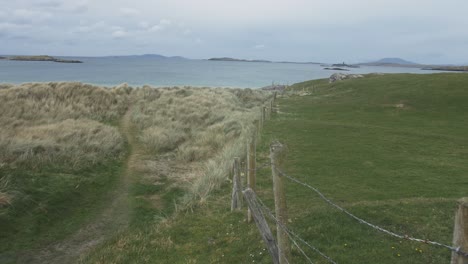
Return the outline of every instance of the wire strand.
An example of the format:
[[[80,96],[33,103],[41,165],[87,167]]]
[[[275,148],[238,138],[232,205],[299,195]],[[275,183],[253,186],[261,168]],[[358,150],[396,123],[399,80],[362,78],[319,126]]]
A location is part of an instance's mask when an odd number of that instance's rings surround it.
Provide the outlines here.
[[[337,264],[333,259],[326,255],[318,249],[310,244],[295,233],[290,229],[287,227],[273,215],[273,213],[257,195],[257,197],[258,201],[262,207],[270,217],[271,218],[272,218],[281,229],[286,232],[292,241],[294,242],[294,239],[292,239],[291,235],[295,237],[295,238],[299,240],[306,245],[311,249],[333,264]],[[304,253],[300,247],[298,247],[305,257],[310,261],[311,261],[309,257]]]
[[[364,224],[389,235],[400,239],[404,239],[417,242],[433,245],[446,248],[458,254],[463,256],[468,257],[468,253],[462,251],[460,247],[454,247],[441,243],[424,239],[415,238],[407,235],[398,234],[378,226],[370,223],[356,216],[340,206],[334,203],[316,188],[312,186],[286,174],[280,170],[276,169],[278,173],[279,173],[290,180],[296,183],[304,186],[312,190],[318,194],[325,202],[339,210],[358,221],[359,223]]]

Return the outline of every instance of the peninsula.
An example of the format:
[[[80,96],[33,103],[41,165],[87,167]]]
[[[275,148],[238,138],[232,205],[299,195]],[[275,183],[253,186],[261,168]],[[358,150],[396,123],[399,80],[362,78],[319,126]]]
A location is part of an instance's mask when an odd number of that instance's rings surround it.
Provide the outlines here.
[[[82,63],[82,61],[76,60],[70,60],[52,57],[53,56],[41,55],[39,56],[19,56],[3,57],[3,59],[17,61],[48,61],[62,63]]]
[[[263,60],[253,60],[239,59],[227,57],[222,57],[218,58],[211,58],[207,60],[214,61],[227,61],[248,62],[259,62],[270,63],[273,61]]]
[[[212,61],[220,61],[239,62],[253,62],[272,63],[278,63],[297,64],[322,64],[318,62],[303,62],[285,61],[279,61],[261,60],[254,60],[240,59],[228,57],[217,57],[215,58],[211,58],[207,60]]]
[[[468,72],[468,66],[430,66],[422,68],[422,70],[426,70],[443,71],[449,71],[464,72]]]

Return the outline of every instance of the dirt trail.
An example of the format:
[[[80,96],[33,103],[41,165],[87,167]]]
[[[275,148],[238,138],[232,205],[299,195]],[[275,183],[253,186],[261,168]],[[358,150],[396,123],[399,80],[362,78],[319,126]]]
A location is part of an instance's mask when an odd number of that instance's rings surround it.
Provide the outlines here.
[[[114,190],[111,191],[107,198],[108,204],[104,206],[105,209],[93,219],[72,235],[64,240],[53,244],[38,252],[34,252],[18,259],[18,263],[43,263],[52,264],[75,263],[83,256],[87,254],[90,250],[127,227],[130,219],[129,188],[134,174],[136,162],[140,159],[143,152],[141,147],[139,147],[136,138],[136,130],[132,124],[131,119],[131,109],[129,109],[120,122],[119,129],[123,136],[127,138],[130,153],[126,161],[123,172]]]

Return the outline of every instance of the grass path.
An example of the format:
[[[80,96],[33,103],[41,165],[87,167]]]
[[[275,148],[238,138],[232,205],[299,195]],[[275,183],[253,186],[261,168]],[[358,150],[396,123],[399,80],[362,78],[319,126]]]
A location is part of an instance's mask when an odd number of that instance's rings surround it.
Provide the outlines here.
[[[129,109],[122,119],[119,125],[119,130],[127,139],[129,146],[129,154],[125,162],[123,173],[115,187],[106,197],[102,207],[103,209],[96,217],[87,223],[75,233],[64,240],[48,246],[46,248],[32,254],[28,254],[19,261],[21,263],[46,263],[51,264],[58,263],[74,263],[84,256],[93,248],[123,230],[127,228],[130,220],[131,207],[129,201],[129,191],[135,172],[134,164],[140,159],[143,154],[143,150],[138,144],[136,138],[136,131],[131,121],[131,109]]]

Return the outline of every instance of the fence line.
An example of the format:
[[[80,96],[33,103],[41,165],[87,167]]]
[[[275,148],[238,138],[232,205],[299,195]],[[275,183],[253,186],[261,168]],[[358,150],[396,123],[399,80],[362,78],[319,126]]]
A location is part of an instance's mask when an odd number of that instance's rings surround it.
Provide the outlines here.
[[[282,170],[276,169],[280,174],[292,181],[296,183],[304,186],[312,190],[318,194],[322,199],[330,205],[334,207],[361,223],[371,227],[372,228],[387,234],[391,236],[412,241],[433,245],[446,248],[458,254],[463,256],[468,257],[468,253],[462,251],[460,247],[453,247],[442,243],[429,240],[425,239],[421,239],[412,237],[411,236],[398,234],[378,226],[370,223],[356,216],[340,206],[334,203],[328,198],[324,195],[316,188],[295,178],[288,175],[281,171]]]
[[[276,147],[282,148],[281,143],[277,142],[278,146],[270,145],[270,154],[271,162],[264,163],[259,167],[256,166],[256,144],[261,138],[261,130],[266,120],[270,119],[273,112],[275,112],[274,102],[276,97],[270,103],[269,107],[263,106],[260,110],[260,119],[255,121],[257,132],[253,136],[253,142],[250,143],[248,148],[253,148],[247,154],[247,160],[242,164],[245,164],[245,173],[247,177],[247,189],[242,192],[249,205],[248,217],[249,223],[251,218],[251,210],[255,211],[255,221],[265,242],[269,248],[274,263],[289,264],[288,257],[289,253],[281,253],[283,250],[288,251],[289,246],[286,246],[290,239],[309,263],[313,263],[311,259],[299,245],[298,240],[331,263],[337,264],[333,259],[326,255],[306,241],[286,226],[284,217],[286,214],[286,208],[285,197],[279,197],[285,195],[283,190],[276,194],[278,190],[274,183],[275,205],[275,211],[277,216],[271,211],[255,193],[256,172],[267,167],[271,166],[272,173],[274,180],[279,181],[280,189],[283,188],[281,178],[284,177],[300,185],[307,187],[313,191],[330,206],[334,207],[360,223],[393,237],[441,247],[448,249],[452,252],[452,264],[457,264],[468,263],[468,253],[462,250],[461,246],[455,247],[426,239],[421,239],[399,234],[368,222],[363,219],[358,217],[342,207],[336,204],[322,193],[318,189],[287,174],[277,168],[277,162],[274,154],[271,154]],[[453,245],[458,245],[462,244],[465,250],[468,239],[468,198],[460,199],[459,209],[456,216]],[[277,243],[272,236],[267,223],[264,218],[263,213],[267,214],[277,226]],[[282,198],[284,202],[283,207],[276,205]],[[280,212],[284,209],[284,215]],[[233,199],[235,197],[233,188]],[[286,244],[279,242],[286,241]]]

